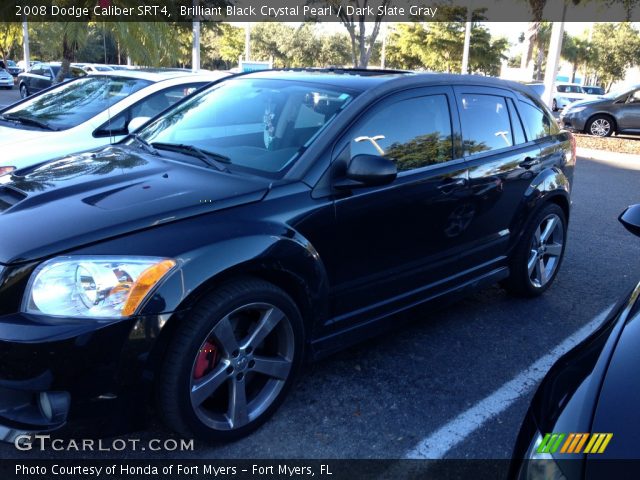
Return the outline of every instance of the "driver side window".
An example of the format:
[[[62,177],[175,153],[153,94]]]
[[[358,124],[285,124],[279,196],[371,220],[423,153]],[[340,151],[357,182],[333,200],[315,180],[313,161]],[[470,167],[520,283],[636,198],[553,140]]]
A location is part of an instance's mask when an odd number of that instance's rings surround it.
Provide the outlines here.
[[[351,158],[359,154],[379,155],[396,161],[398,172],[415,169],[452,160],[452,133],[449,106],[446,95],[438,94],[402,100],[383,106],[367,117],[355,130],[351,137],[350,148]]]
[[[627,100],[627,103],[638,104],[640,104],[640,90],[636,90],[636,91],[630,94]]]

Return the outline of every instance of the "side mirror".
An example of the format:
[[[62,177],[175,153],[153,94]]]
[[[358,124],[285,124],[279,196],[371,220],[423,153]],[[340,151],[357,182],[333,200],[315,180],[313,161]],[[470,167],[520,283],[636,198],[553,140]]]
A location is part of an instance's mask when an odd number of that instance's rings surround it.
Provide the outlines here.
[[[127,128],[129,133],[133,133],[145,124],[150,120],[150,117],[136,117],[129,121],[128,128]]]
[[[336,188],[350,188],[385,185],[392,182],[397,177],[397,168],[394,162],[381,156],[365,154],[355,155],[350,161],[346,173],[346,181],[340,181],[335,184]]]
[[[640,204],[636,204],[628,207],[624,212],[620,215],[619,220],[625,227],[629,231],[635,235],[640,237]]]

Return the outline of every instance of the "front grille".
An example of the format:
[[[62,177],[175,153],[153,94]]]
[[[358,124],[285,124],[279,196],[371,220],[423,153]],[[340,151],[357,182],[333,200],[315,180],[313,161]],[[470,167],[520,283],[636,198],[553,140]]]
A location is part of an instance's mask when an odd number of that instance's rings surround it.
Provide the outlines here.
[[[4,211],[10,208],[25,198],[26,198],[26,194],[9,187],[4,186],[0,188],[0,212]]]

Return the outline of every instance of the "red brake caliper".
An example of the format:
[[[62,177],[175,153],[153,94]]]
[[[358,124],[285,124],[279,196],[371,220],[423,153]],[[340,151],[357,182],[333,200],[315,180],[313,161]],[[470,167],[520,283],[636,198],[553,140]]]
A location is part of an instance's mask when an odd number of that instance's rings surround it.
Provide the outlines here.
[[[218,354],[216,345],[207,340],[203,346],[196,360],[194,372],[194,379],[198,379],[202,377],[214,367],[217,361]]]

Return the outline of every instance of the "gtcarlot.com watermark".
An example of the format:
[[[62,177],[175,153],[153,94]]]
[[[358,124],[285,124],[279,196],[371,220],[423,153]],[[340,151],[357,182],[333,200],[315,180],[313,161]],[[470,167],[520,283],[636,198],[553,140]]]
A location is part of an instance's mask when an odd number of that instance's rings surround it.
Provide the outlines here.
[[[194,451],[194,439],[155,439],[143,440],[136,438],[129,438],[125,439],[119,438],[106,440],[102,439],[67,439],[53,438],[49,435],[36,434],[34,435],[18,435],[14,441],[14,445],[18,450],[27,451],[31,450],[48,451],[68,451],[87,452],[91,451],[108,452],[133,451]]]

